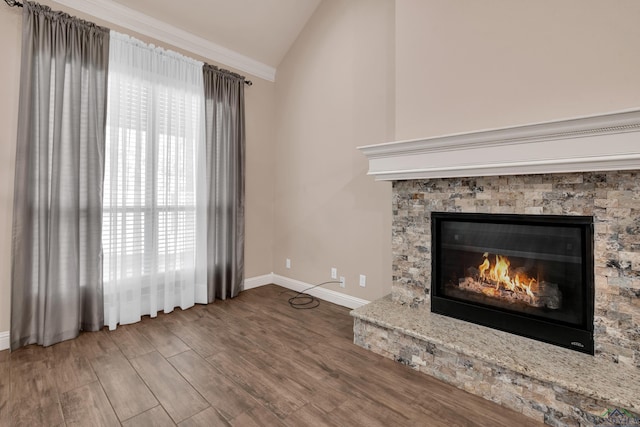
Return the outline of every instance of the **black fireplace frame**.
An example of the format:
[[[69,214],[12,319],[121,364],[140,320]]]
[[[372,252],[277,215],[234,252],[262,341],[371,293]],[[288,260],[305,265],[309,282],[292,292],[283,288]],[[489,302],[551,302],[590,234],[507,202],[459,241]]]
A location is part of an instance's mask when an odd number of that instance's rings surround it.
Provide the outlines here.
[[[594,354],[594,286],[593,241],[594,237],[593,216],[539,215],[490,214],[431,212],[432,256],[431,312],[441,314],[523,336],[592,355]],[[585,283],[583,318],[580,326],[565,324],[503,309],[460,300],[444,295],[439,286],[442,282],[441,270],[437,267],[442,255],[439,251],[441,234],[440,228],[443,221],[454,221],[488,223],[502,223],[513,224],[579,227],[582,235],[583,273]]]

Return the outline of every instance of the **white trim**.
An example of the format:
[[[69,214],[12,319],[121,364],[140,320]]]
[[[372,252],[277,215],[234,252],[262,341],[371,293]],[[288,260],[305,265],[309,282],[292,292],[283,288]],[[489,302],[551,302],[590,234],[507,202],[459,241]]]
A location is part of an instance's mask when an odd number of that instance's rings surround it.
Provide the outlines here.
[[[394,180],[530,174],[640,169],[640,109],[619,112],[497,129],[482,130],[474,132],[357,147],[369,160],[369,175],[373,175],[378,180]]]
[[[312,289],[305,292],[309,294],[323,300],[339,305],[353,309],[360,307],[369,303],[370,301],[355,297],[328,289],[320,287]],[[274,275],[274,283],[278,285],[297,292],[304,291],[314,286],[314,285],[275,274]]]
[[[275,284],[294,291],[299,292],[304,291],[314,286],[311,284],[272,273],[269,274],[250,278],[244,280],[243,290],[247,290],[270,284]],[[370,301],[348,295],[321,287],[318,287],[308,291],[307,293],[320,299],[349,308],[354,309],[360,307],[369,303]]]
[[[243,290],[247,290],[274,283],[274,273],[263,275],[250,278],[244,280],[243,285]]]
[[[260,276],[252,277],[245,279],[242,288],[245,291],[262,286],[275,284],[294,291],[299,292],[314,286],[307,283],[270,273]],[[327,289],[320,288],[316,288],[307,292],[307,293],[323,300],[349,308],[357,308],[369,303],[369,301]],[[9,331],[0,332],[0,351],[9,349],[10,345],[9,336]]]
[[[6,350],[10,348],[10,332],[8,331],[3,331],[5,332],[0,332],[0,351]]]
[[[122,5],[111,0],[54,0],[55,2],[130,30],[172,45],[211,60],[272,82],[275,82],[276,69],[270,66],[217,44]]]
[[[299,292],[307,289],[313,286],[313,285],[293,279],[292,279],[272,273],[245,279],[243,283],[243,290],[247,290],[270,284],[275,284]],[[331,290],[318,287],[306,292],[323,300],[353,309],[357,308],[369,303],[369,301]],[[10,349],[10,331],[0,332],[0,351]]]

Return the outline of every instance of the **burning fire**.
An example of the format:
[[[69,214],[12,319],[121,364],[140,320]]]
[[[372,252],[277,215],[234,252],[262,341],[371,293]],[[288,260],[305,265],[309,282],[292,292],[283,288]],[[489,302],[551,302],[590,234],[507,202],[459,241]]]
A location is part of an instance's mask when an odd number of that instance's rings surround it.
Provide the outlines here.
[[[492,264],[489,259],[489,253],[483,253],[484,261],[479,267],[480,278],[496,284],[495,289],[489,287],[484,293],[490,296],[497,295],[501,286],[506,289],[514,292],[519,291],[525,291],[529,296],[534,297],[532,290],[537,289],[538,283],[536,279],[531,278],[524,274],[516,273],[511,278],[510,269],[510,262],[507,257],[500,255],[495,255],[495,262]]]

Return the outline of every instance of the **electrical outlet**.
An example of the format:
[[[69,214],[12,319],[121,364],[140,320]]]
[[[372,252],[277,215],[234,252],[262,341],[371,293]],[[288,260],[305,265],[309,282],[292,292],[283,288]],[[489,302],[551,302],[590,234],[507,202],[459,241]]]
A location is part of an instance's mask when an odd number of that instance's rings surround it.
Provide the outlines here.
[[[333,279],[337,279],[337,268],[333,268],[335,267],[331,268],[331,278]]]
[[[345,288],[346,286],[346,281],[344,276],[340,276],[340,286],[341,288]]]
[[[366,287],[366,276],[361,274],[359,277],[359,285],[362,287]]]
[[[287,258],[285,263],[286,269],[290,269],[291,267],[291,260],[288,258]]]

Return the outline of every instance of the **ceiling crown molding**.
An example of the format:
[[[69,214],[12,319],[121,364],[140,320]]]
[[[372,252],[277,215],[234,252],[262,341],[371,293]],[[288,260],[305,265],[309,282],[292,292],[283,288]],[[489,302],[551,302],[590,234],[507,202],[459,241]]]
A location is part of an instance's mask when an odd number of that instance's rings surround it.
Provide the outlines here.
[[[260,78],[273,82],[275,81],[276,69],[272,67],[200,37],[110,0],[54,0],[55,2],[130,30],[158,40],[171,45]]]
[[[640,169],[640,109],[497,129],[486,130],[428,138],[393,142],[357,147],[369,160],[369,175],[373,175],[377,180],[396,180],[555,173]]]

